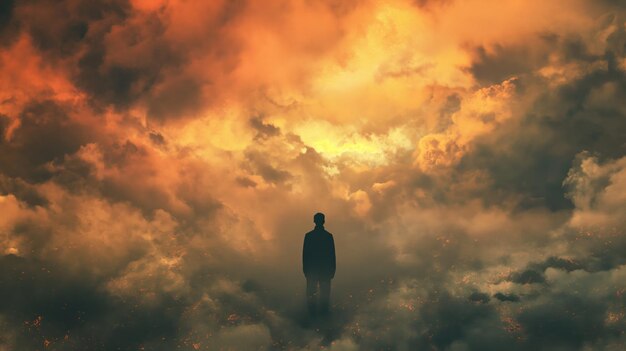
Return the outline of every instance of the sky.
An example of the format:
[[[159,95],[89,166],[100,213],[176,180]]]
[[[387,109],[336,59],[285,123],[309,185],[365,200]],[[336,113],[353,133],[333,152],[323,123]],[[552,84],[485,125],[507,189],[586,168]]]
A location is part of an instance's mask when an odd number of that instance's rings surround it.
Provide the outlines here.
[[[619,351],[626,345],[626,7],[620,0],[345,0],[208,0],[3,0],[0,11],[0,350],[282,350]],[[338,265],[331,292],[332,315],[321,322],[307,318],[301,256],[304,234],[313,228],[313,213],[326,213],[326,229],[334,235]]]

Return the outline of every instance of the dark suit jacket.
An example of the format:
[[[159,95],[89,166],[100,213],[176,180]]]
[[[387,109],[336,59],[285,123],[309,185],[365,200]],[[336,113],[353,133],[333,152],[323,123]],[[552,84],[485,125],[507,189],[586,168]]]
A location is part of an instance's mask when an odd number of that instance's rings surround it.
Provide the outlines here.
[[[303,268],[306,278],[333,279],[336,269],[336,262],[334,240],[332,234],[328,232],[322,227],[317,227],[305,235],[303,250]]]

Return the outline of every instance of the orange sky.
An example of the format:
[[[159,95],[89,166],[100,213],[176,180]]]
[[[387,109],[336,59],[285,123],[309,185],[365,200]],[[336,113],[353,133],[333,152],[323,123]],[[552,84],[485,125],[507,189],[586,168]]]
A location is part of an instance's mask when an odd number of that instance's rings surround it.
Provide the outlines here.
[[[546,302],[566,284],[586,286],[585,279],[600,279],[612,293],[623,287],[625,255],[601,250],[601,242],[625,242],[626,174],[624,139],[626,105],[626,27],[624,6],[615,1],[556,0],[282,1],[117,0],[108,2],[60,1],[8,2],[0,11],[0,254],[55,267],[112,299],[139,300],[149,308],[161,307],[165,297],[186,301],[172,345],[212,347],[202,334],[213,335],[215,344],[237,349],[299,339],[297,348],[324,346],[326,340],[295,326],[279,338],[276,330],[295,323],[297,300],[283,308],[275,304],[303,288],[299,262],[303,235],[312,225],[312,213],[324,211],[338,246],[337,299],[347,311],[333,342],[342,350],[388,345],[349,333],[357,321],[377,332],[367,313],[396,315],[380,301],[417,305],[436,289],[458,297],[477,292],[530,296],[540,290],[516,282],[517,272],[536,268],[551,285]],[[220,322],[204,324],[195,319],[246,313],[240,285],[252,278],[269,294],[267,299],[254,295],[255,315],[220,332]],[[10,320],[33,317],[41,311],[0,310],[0,325],[11,326],[0,337],[0,349],[37,344]],[[497,318],[523,324],[521,349],[542,341],[527,316],[500,305],[494,307]],[[600,298],[606,329],[623,326],[623,301]],[[383,280],[392,278],[398,284],[359,304],[345,301]],[[475,339],[460,339],[419,344],[443,350],[479,350]],[[587,278],[545,264],[552,257],[583,262]],[[600,336],[586,344],[595,349],[617,345],[625,339]],[[158,345],[157,341],[139,333],[128,345]],[[237,296],[239,304],[226,307],[217,302],[222,294]],[[610,269],[590,268],[595,259],[612,263]],[[65,346],[52,327],[44,337]],[[206,316],[195,316],[191,306],[203,306]],[[524,310],[543,305],[541,299],[529,301]],[[238,345],[238,332],[254,341]],[[399,342],[415,340],[399,331]],[[580,243],[579,234],[598,241]],[[570,345],[551,335],[556,346]]]

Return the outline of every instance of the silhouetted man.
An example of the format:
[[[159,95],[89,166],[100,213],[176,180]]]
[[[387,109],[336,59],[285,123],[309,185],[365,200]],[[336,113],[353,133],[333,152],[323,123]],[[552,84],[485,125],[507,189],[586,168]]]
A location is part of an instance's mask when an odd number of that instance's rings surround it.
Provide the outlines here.
[[[323,213],[315,213],[314,218],[315,228],[305,235],[303,250],[303,266],[304,274],[307,280],[307,301],[310,314],[312,315],[316,314],[317,297],[319,297],[320,312],[327,313],[329,308],[330,286],[330,281],[334,277],[336,269],[336,261],[333,235],[324,229],[325,217]],[[318,284],[319,286],[319,295],[318,292]]]

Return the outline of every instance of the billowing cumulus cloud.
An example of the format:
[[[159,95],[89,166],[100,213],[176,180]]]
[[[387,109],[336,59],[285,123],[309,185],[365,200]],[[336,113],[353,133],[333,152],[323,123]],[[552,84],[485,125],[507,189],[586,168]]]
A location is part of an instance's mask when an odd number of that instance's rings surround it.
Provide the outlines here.
[[[618,1],[315,1],[181,1],[175,0],[57,1],[2,1],[0,18],[0,350],[42,349],[59,350],[304,350],[311,349],[348,350],[621,350],[626,344],[626,80],[626,8]],[[332,286],[332,316],[323,320],[310,320],[304,306],[304,278],[300,268],[303,237],[317,211],[324,211],[337,248],[337,273]]]

